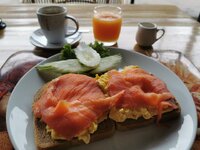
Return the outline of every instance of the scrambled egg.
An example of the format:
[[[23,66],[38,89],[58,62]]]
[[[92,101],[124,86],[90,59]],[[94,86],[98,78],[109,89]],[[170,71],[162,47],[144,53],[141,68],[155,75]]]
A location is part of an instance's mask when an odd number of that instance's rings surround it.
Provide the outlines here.
[[[104,74],[100,76],[97,74],[95,78],[96,78],[99,85],[104,92],[106,92],[107,88],[107,86],[109,78],[107,73]]]
[[[98,123],[99,123],[105,120],[106,118],[107,120],[107,115],[105,114],[96,121],[98,122],[92,122],[89,128],[83,131],[78,135],[76,136],[78,139],[79,140],[85,141],[83,142],[87,144],[90,142],[90,134],[92,134],[96,131],[98,127]],[[61,136],[55,132],[56,131],[52,129],[48,126],[46,126],[46,128],[47,132],[51,134],[51,138],[57,140],[67,140],[62,136]]]
[[[83,140],[84,142],[84,143],[88,144],[90,141],[90,134],[94,133],[97,129],[98,128],[98,124],[94,122],[93,122],[89,128],[83,131],[78,135],[76,136],[78,139],[79,140]],[[51,134],[51,138],[57,140],[67,140],[62,136],[61,136],[55,132],[56,131],[50,128],[48,127],[50,126],[46,126],[46,128],[47,132]]]
[[[129,66],[124,67],[124,69],[120,72],[124,73],[128,70],[134,68],[141,68],[138,66],[131,65]]]
[[[93,122],[89,128],[78,135],[78,139],[81,140],[83,140],[87,145],[90,141],[90,134],[94,133],[97,129],[98,125],[97,123]]]
[[[148,108],[142,108],[135,110],[128,109],[122,108],[120,109],[112,108],[110,112],[109,117],[117,122],[123,122],[127,119],[137,119],[141,117],[145,118],[143,119],[148,119],[152,118],[155,114],[156,116],[156,112],[154,111],[150,111],[146,109]]]

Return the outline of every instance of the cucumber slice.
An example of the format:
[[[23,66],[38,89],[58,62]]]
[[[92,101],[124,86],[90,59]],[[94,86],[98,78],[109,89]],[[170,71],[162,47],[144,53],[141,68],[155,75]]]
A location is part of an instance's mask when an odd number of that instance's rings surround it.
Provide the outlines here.
[[[118,67],[121,62],[122,58],[122,56],[120,55],[113,55],[111,56],[110,56],[102,58],[100,63],[99,66],[91,71],[89,72],[92,74],[98,74],[103,73],[112,69],[114,69]]]
[[[40,75],[45,81],[49,81],[57,77],[67,73],[83,73],[88,71],[92,69],[91,67],[88,67],[81,64],[80,63],[78,60],[79,59],[67,59],[69,60],[64,60],[52,62],[44,64],[45,65],[40,65],[36,67]]]
[[[81,42],[78,47],[74,49],[75,53],[76,56],[80,63],[81,63],[86,66],[95,68],[96,67],[99,65],[101,58],[99,54],[93,49],[87,45],[83,42]]]

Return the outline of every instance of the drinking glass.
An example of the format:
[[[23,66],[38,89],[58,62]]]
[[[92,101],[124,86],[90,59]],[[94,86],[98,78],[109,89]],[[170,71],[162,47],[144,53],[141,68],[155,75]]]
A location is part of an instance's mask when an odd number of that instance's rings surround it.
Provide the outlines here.
[[[103,43],[104,46],[110,46],[114,45],[117,41],[119,37],[122,23],[122,12],[120,7],[112,6],[98,6],[94,8],[93,23],[93,31],[95,40],[99,42]]]

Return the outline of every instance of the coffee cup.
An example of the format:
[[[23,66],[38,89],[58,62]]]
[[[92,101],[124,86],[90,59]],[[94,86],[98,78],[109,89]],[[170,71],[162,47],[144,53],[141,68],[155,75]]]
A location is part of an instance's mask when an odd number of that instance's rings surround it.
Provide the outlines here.
[[[158,29],[157,25],[153,23],[147,22],[143,22],[138,24],[138,30],[136,34],[136,41],[140,46],[147,47],[151,46],[157,41],[165,34],[165,30],[163,29]],[[159,30],[161,32],[162,32],[158,37],[158,34]]]
[[[77,20],[73,16],[67,15],[67,10],[65,7],[59,6],[46,6],[39,8],[37,11],[37,15],[40,26],[43,33],[47,39],[48,43],[56,44],[63,43],[65,40],[65,38],[74,34],[78,31],[79,27],[79,24]],[[76,27],[75,28],[74,32],[67,34],[68,19],[72,20],[75,24]]]

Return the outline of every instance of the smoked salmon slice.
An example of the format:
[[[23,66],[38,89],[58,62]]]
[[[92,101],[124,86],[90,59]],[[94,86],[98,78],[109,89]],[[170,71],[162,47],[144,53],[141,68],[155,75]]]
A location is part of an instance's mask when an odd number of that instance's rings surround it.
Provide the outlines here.
[[[154,108],[157,110],[158,114],[158,119],[159,117],[160,119],[163,108],[170,107],[175,108],[176,106],[167,101],[169,101],[169,100],[174,98],[174,97],[169,91],[167,88],[166,84],[161,80],[155,76],[138,67],[129,67],[120,72],[115,70],[110,70],[112,71],[107,72],[109,80],[108,81],[107,87],[107,91],[109,94],[111,96],[116,94],[123,90],[124,90],[124,95],[117,102],[115,107],[118,109],[123,108],[131,109],[132,110],[140,108]]]
[[[33,111],[35,116],[42,119],[42,121],[46,123],[50,128],[55,130],[57,134],[58,134],[64,137],[68,140],[70,140],[74,137],[79,135],[83,131],[90,127],[91,123],[95,122],[106,113],[111,109],[123,94],[123,91],[121,91],[117,94],[106,98],[104,94],[98,85],[97,81],[93,78],[89,77],[85,75],[75,74],[67,74],[53,80],[49,83],[47,85],[36,102],[33,105]]]
[[[49,107],[55,107],[60,100],[65,100],[69,102],[70,101],[77,100],[81,101],[105,98],[104,94],[99,87],[95,79],[87,76],[86,75],[74,74],[67,74],[53,80],[49,83],[48,83],[46,88],[45,89],[41,94],[40,98],[34,103],[33,108],[34,113],[37,117],[41,117],[41,112],[45,109]]]
[[[118,99],[122,96],[123,92],[120,92],[120,93],[112,97],[105,98],[103,99],[99,99],[81,102],[78,100],[76,100],[68,102],[63,100],[59,101],[56,107],[50,107],[47,109],[43,111],[42,116],[43,121],[51,128],[55,130],[58,134],[64,136],[67,140],[71,140],[73,137],[77,136],[83,131],[87,130],[90,126],[92,122],[96,122],[97,123],[98,118],[102,117],[105,113],[106,112],[108,112]]]

